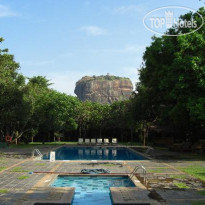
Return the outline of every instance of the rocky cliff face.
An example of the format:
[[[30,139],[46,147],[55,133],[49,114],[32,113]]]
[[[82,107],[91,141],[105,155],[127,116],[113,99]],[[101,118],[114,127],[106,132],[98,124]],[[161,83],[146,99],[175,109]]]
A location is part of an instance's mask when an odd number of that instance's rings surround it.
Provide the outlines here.
[[[75,91],[74,91],[78,98],[83,101],[90,100],[88,101],[96,102],[104,104],[108,103],[110,104],[115,101],[125,100],[129,98],[133,90],[133,86],[132,83],[129,78],[123,78],[115,76],[105,75],[107,76],[92,76],[94,77],[86,76],[84,77],[76,83]]]

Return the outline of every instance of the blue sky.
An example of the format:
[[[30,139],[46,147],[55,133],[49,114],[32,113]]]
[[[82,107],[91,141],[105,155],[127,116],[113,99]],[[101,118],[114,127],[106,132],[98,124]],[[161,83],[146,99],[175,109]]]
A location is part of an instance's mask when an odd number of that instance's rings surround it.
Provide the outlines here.
[[[197,0],[132,0],[0,0],[0,35],[5,41],[2,46],[9,48],[10,52],[15,55],[16,61],[20,63],[21,67],[20,72],[29,77],[37,75],[42,75],[47,77],[53,83],[52,87],[57,90],[69,94],[74,95],[75,82],[85,75],[103,75],[109,73],[113,75],[129,77],[132,80],[133,84],[138,81],[138,70],[142,62],[142,56],[146,46],[150,45],[153,34],[144,27],[143,22],[143,17],[150,11],[156,8],[173,5],[178,6],[185,6],[196,10],[205,4]]]

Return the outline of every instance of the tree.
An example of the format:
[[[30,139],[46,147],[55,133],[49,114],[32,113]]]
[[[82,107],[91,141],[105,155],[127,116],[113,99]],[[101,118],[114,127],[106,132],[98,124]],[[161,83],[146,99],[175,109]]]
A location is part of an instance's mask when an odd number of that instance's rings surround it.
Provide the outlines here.
[[[35,117],[38,118],[39,124],[39,129],[40,129],[42,133],[46,133],[50,135],[52,133],[64,134],[64,132],[69,131],[71,131],[77,129],[77,124],[75,120],[75,108],[78,102],[78,100],[74,97],[66,95],[67,94],[60,93],[54,90],[49,90],[40,95],[36,103]],[[42,141],[46,141],[44,137]]]
[[[189,35],[184,35],[173,37],[166,36],[160,37],[154,37],[151,46],[147,47],[143,57],[144,63],[140,71],[140,82],[137,87],[139,103],[144,107],[145,120],[161,126],[167,126],[182,130],[184,133],[184,137],[194,138],[194,130],[201,129],[205,122],[204,119],[205,108],[204,104],[205,100],[204,95],[205,97],[205,71],[204,67],[205,63],[204,49],[205,45],[205,37],[204,33],[205,25],[203,25],[201,29]],[[201,19],[194,13],[189,13],[179,17],[183,20],[195,19],[200,24]],[[170,34],[180,34],[188,30],[176,29],[171,28],[168,32]],[[202,7],[198,12],[202,14],[205,18],[205,11]]]
[[[14,56],[8,53],[8,49],[0,49],[0,126],[1,132],[3,139],[7,135],[13,136],[13,141],[23,134],[25,130],[25,119],[28,115],[29,111],[29,106],[23,99],[23,95],[25,83],[25,77],[18,73],[19,64],[14,61]],[[2,38],[0,38],[0,43],[4,42]]]

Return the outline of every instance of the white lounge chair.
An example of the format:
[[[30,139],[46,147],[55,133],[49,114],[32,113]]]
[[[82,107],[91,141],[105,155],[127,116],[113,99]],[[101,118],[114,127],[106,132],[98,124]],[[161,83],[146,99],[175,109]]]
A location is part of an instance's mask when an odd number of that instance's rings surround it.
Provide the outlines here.
[[[96,139],[91,139],[91,143],[92,145],[96,145]]]
[[[78,145],[82,145],[84,143],[83,138],[78,138]]]
[[[97,143],[98,145],[102,145],[102,139],[97,139]]]
[[[107,138],[105,139],[104,140],[104,145],[109,145],[109,139]]]
[[[90,139],[85,139],[85,143],[86,145],[90,145]]]
[[[117,143],[117,138],[112,138],[112,145],[116,145]]]

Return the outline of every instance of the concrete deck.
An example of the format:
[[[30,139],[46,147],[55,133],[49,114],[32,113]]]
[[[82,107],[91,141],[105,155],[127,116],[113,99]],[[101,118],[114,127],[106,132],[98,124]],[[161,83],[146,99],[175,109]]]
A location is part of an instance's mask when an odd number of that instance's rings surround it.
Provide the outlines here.
[[[120,205],[133,204],[138,205],[136,204],[143,205],[159,205],[159,203],[157,201],[150,199],[148,195],[149,193],[149,191],[141,189],[138,187],[121,187],[119,188],[113,187],[110,188],[113,204],[116,205]]]
[[[124,203],[131,204],[131,199],[140,201],[143,197],[144,201],[161,204],[182,205],[190,205],[194,202],[200,202],[205,204],[205,196],[199,194],[199,190],[205,190],[205,186],[203,182],[194,178],[179,170],[178,167],[195,166],[205,166],[203,161],[175,160],[158,160],[130,161],[79,161],[58,161],[54,162],[34,160],[30,158],[22,158],[10,155],[9,158],[1,156],[0,159],[0,205],[9,205],[32,204],[36,202],[61,202],[64,200],[69,204],[73,196],[74,190],[73,188],[61,188],[57,189],[49,187],[49,186],[52,181],[58,174],[79,173],[81,169],[88,168],[100,168],[109,169],[111,173],[126,174],[131,172],[138,163],[142,164],[146,169],[148,173],[148,188],[143,189],[138,187],[134,189],[125,188],[111,188],[113,199],[117,203]],[[190,189],[180,189],[175,186],[175,183],[181,183],[179,182],[188,183]],[[142,173],[139,169],[138,179],[141,180]],[[47,146],[44,151],[51,149]],[[156,193],[152,194],[153,189]],[[182,179],[178,177],[183,175]],[[29,172],[33,172],[33,174],[29,174]],[[21,153],[23,153],[21,148]]]

